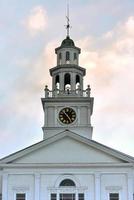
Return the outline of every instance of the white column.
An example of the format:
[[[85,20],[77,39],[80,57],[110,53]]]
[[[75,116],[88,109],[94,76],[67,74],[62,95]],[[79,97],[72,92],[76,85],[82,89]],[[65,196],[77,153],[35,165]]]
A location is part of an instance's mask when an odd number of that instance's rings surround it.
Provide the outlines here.
[[[133,200],[133,178],[132,173],[128,173],[127,186],[128,184],[128,200]]]
[[[2,183],[2,200],[8,200],[8,174],[3,174]]]
[[[58,189],[57,191],[57,200],[61,199],[60,198],[60,195],[59,197],[60,193]]]
[[[74,90],[75,92],[76,86],[76,74],[72,73],[71,74],[71,90]]]
[[[98,172],[96,173],[95,174],[95,200],[100,200],[101,198],[100,199],[101,192],[100,187],[101,189],[101,184],[100,173]]]
[[[78,200],[78,190],[76,190],[75,194],[75,196],[76,194],[75,199]]]
[[[35,200],[40,200],[40,174],[36,173],[38,174],[35,174]]]
[[[64,73],[61,73],[59,74],[60,78],[59,76],[60,80],[60,88],[58,89],[63,90],[64,90]]]

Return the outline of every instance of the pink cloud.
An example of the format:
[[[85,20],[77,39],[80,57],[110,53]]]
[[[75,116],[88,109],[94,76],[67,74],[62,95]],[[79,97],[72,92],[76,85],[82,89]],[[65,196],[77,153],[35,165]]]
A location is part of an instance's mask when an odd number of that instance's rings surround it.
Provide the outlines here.
[[[48,21],[46,9],[45,11],[44,7],[40,6],[37,6],[33,8],[30,12],[29,16],[27,16],[27,17],[23,22],[24,25],[31,35],[34,36],[39,33],[45,30],[47,26],[47,21]]]

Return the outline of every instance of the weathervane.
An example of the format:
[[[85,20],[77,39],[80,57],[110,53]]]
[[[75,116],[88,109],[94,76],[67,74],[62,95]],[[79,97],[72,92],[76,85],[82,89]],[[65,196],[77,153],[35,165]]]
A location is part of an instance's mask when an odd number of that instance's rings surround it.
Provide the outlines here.
[[[70,25],[69,11],[69,3],[68,1],[67,8],[67,16],[66,17],[67,21],[67,25],[65,25],[65,26],[67,30],[67,37],[69,37],[70,29],[71,28],[72,28]]]

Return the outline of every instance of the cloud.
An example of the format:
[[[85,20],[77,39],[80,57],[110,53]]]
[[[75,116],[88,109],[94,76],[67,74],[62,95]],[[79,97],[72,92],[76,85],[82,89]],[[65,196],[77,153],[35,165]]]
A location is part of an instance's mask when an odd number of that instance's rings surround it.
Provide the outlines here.
[[[44,89],[46,84],[51,85],[52,80],[51,79],[49,73],[49,68],[53,67],[55,66],[56,56],[54,52],[54,49],[57,45],[57,41],[51,41],[45,46],[43,50],[37,58],[27,59],[29,58],[21,59],[16,61],[18,67],[22,68],[23,72],[19,74],[12,84],[12,89],[8,91],[9,97],[10,95],[10,100],[6,99],[0,107],[0,111],[3,113],[2,120],[3,118],[3,123],[4,125],[3,128],[7,128],[7,124],[10,125],[10,121],[12,124],[12,117],[13,115],[15,119],[16,118],[31,120],[35,120],[38,124],[39,122],[40,124],[43,119],[42,114],[43,113],[41,103],[39,99],[42,95],[43,98],[44,96],[43,88]],[[41,113],[41,117],[37,114],[39,112]],[[48,88],[51,89],[50,87]],[[7,121],[5,120],[8,119]]]
[[[134,95],[133,90],[134,80],[133,76],[134,72],[133,62],[134,64],[134,16],[130,16],[127,20],[123,22],[118,24],[113,30],[110,30],[101,37],[99,38],[91,38],[91,36],[81,39],[78,43],[82,48],[81,62],[81,66],[85,66],[87,69],[87,74],[89,74],[85,77],[85,81],[86,85],[91,82],[92,93],[95,98],[95,105],[94,107],[95,111],[93,115],[93,122],[95,125],[94,134],[94,138],[99,138],[100,141],[110,146],[114,145],[113,146],[118,149],[122,149],[122,146],[129,145],[125,153],[133,152],[134,150],[133,145],[129,146],[130,139],[128,135],[129,135],[134,139],[133,129],[132,124],[134,124],[134,119],[133,115],[134,111]],[[103,41],[103,46],[96,47],[95,42],[100,43]],[[120,138],[122,138],[122,143],[120,143]]]
[[[56,57],[54,49],[58,44],[57,39],[52,41],[48,42],[38,56],[34,58],[25,57],[24,59],[20,59],[16,60],[16,64],[18,68],[22,73],[18,73],[18,75],[11,84],[9,90],[9,85],[7,85],[8,88],[3,91],[2,98],[4,94],[6,97],[0,105],[0,109],[1,113],[3,113],[0,117],[0,135],[1,139],[0,144],[3,145],[3,140],[4,142],[6,138],[7,144],[10,140],[10,151],[9,151],[7,145],[7,150],[0,153],[5,155],[11,151],[15,151],[18,149],[22,148],[38,141],[43,138],[43,133],[41,129],[43,125],[43,121],[44,115],[42,105],[40,99],[42,97],[44,97],[44,89],[46,84],[48,84],[51,90],[51,86],[52,80],[49,74],[49,68],[56,66]],[[7,89],[7,93],[5,92]],[[27,138],[27,140],[24,139]]]
[[[23,25],[24,24],[26,28],[32,36],[34,36],[39,33],[44,31],[46,29],[47,25],[48,18],[47,17],[47,13],[45,9],[43,9],[45,8],[41,6],[37,6],[35,7],[31,10],[29,16],[23,21]]]

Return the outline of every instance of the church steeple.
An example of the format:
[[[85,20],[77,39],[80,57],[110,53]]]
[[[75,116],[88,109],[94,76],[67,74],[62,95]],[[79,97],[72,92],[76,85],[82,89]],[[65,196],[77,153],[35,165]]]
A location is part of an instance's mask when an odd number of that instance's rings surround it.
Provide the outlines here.
[[[85,74],[85,69],[80,67],[79,66],[79,55],[81,51],[80,48],[76,47],[73,40],[68,37],[70,36],[67,36],[67,38],[63,40],[60,46],[61,47],[59,47],[55,49],[55,53],[57,54],[57,67],[50,69],[50,73],[52,77],[53,81],[52,88],[53,90],[58,89],[65,91],[67,90],[67,87],[70,91],[71,93],[72,89],[74,92],[77,88],[78,90],[78,84],[81,91],[83,88],[83,77]]]
[[[83,79],[86,73],[85,68],[79,66],[79,54],[81,53],[81,49],[75,45],[74,41],[69,37],[69,31],[67,31],[67,37],[62,41],[60,46],[55,49],[55,52],[57,56],[57,65],[49,70],[52,77],[52,91],[49,90],[48,86],[45,87],[45,98],[42,98],[42,102],[44,111],[44,127],[43,125],[44,138],[51,136],[67,129],[81,135],[85,137],[92,138],[92,134],[91,117],[93,109],[93,99],[90,95],[90,85],[84,91],[83,84]],[[69,22],[67,26],[70,26]]]

